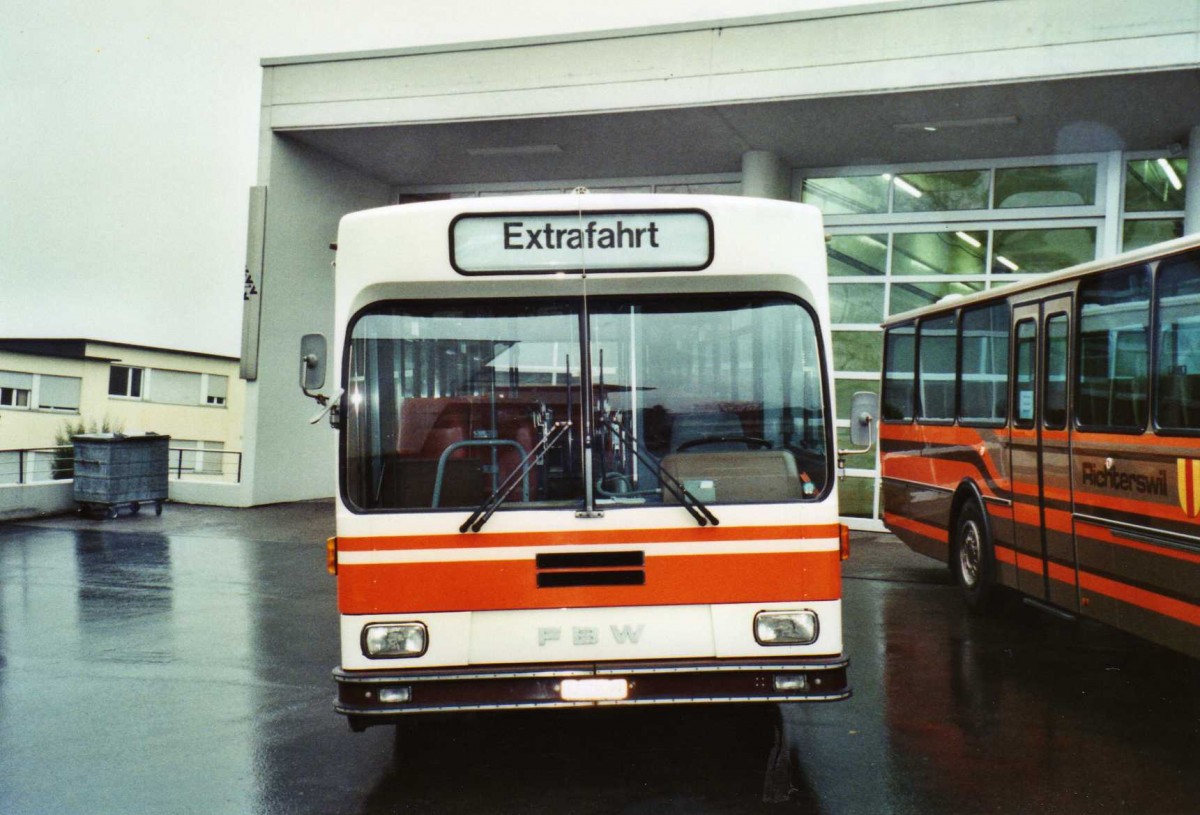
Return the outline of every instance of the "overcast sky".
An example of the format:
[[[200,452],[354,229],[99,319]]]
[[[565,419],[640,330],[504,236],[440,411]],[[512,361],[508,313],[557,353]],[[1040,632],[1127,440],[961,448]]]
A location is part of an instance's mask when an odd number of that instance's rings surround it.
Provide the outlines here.
[[[340,0],[333,2],[130,0],[42,0],[6,4],[0,35],[0,337],[82,337],[230,355],[239,351],[247,188],[255,183],[262,58],[512,38],[751,16],[872,2],[868,0],[477,0]]]

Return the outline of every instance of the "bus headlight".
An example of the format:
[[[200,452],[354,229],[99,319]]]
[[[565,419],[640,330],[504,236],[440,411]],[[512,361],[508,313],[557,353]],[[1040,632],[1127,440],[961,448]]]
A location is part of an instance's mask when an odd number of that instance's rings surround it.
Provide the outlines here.
[[[811,644],[817,639],[819,631],[818,615],[814,611],[805,609],[792,611],[761,611],[754,617],[754,631],[756,641],[761,645],[800,645]]]
[[[405,623],[385,623],[371,624],[364,627],[362,638],[362,648],[364,655],[370,658],[394,658],[419,657],[425,653],[428,641],[426,626],[418,621]]]

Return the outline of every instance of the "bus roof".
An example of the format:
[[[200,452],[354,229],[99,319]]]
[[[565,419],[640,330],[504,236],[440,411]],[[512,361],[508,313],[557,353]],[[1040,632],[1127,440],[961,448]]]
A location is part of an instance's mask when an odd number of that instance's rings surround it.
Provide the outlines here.
[[[587,276],[662,277],[659,272],[686,273],[674,280],[783,274],[805,279],[815,288],[825,289],[826,260],[821,213],[812,205],[748,197],[669,194],[625,194],[597,193],[472,198],[402,204],[350,213],[341,218],[337,245],[338,285],[347,291],[378,283],[505,282],[533,289],[562,272],[573,273],[586,266]],[[647,225],[647,236],[623,237],[634,225],[627,216],[674,219],[675,227]],[[660,245],[654,235],[669,235]]]
[[[1144,263],[1191,249],[1200,248],[1200,234],[1193,234],[1169,241],[1159,243],[1103,259],[1086,262],[1057,271],[1030,276],[1016,283],[999,288],[967,295],[958,295],[951,300],[921,307],[888,317],[881,325],[885,327],[910,322],[922,317],[940,314],[964,307],[1008,298],[1013,294],[1049,286],[1098,272],[1139,263]]]

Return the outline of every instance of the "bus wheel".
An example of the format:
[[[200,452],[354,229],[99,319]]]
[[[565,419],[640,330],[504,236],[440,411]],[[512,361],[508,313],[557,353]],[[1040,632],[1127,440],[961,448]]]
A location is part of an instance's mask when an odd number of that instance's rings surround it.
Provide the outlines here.
[[[981,508],[974,500],[965,505],[957,521],[951,555],[951,568],[968,606],[973,612],[984,612],[989,605],[993,595],[994,571],[994,555]]]

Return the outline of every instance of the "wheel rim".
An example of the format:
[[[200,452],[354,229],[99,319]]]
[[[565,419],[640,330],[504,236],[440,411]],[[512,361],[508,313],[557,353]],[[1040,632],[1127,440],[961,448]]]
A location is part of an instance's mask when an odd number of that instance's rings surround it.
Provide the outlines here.
[[[980,566],[981,550],[981,536],[979,528],[974,520],[969,520],[963,525],[959,551],[959,558],[960,572],[965,586],[973,587],[978,583]]]

